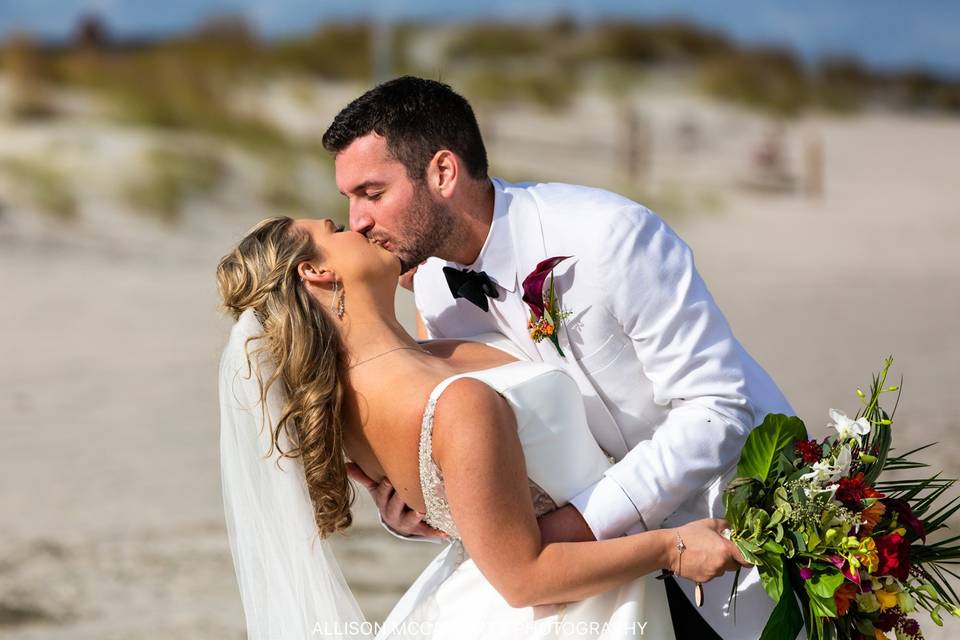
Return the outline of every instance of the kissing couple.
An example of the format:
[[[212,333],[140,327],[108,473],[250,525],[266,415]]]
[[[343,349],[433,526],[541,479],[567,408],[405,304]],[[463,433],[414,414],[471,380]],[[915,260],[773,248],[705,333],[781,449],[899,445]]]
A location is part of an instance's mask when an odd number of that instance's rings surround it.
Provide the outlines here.
[[[223,306],[236,319],[220,363],[221,465],[227,527],[250,638],[635,638],[757,638],[773,608],[754,569],[739,572],[736,613],[727,605],[734,579],[715,579],[746,564],[728,535],[721,498],[748,434],[769,413],[795,413],[774,382],[739,343],[698,273],[689,247],[653,211],[609,191],[560,183],[513,183],[489,177],[485,147],[471,106],[445,83],[404,76],[379,85],[344,107],[322,138],[335,160],[337,189],[349,200],[349,231],[327,219],[270,218],[256,225],[218,264],[217,279]],[[325,539],[351,526],[352,480],[370,490],[388,532],[416,543],[440,543],[443,549],[403,595],[382,625],[366,622]],[[396,287],[413,287],[419,336],[409,335],[395,315]]]

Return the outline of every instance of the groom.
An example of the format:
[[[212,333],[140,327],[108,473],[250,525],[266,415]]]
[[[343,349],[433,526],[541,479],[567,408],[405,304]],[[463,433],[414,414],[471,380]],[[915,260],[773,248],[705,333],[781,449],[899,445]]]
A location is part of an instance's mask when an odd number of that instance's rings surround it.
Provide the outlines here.
[[[338,114],[323,137],[324,147],[335,155],[337,188],[349,199],[350,227],[395,254],[413,279],[419,321],[428,338],[458,338],[496,330],[509,338],[533,360],[560,364],[574,377],[584,397],[593,436],[614,463],[601,481],[540,521],[545,541],[604,539],[723,514],[722,493],[735,468],[746,435],[769,413],[794,413],[776,385],[739,343],[696,270],[690,249],[659,217],[641,205],[605,190],[555,183],[514,184],[488,176],[485,147],[470,104],[444,83],[404,76],[381,85],[354,100]],[[736,620],[726,606],[733,576],[705,584],[705,606],[692,608],[694,584],[682,579],[667,585],[677,638],[758,638],[773,606],[753,570],[741,575]],[[569,256],[551,269],[558,307],[570,315],[553,314],[554,336],[536,341],[527,327],[532,308],[524,298],[524,280],[544,259]],[[431,536],[432,530],[385,484],[366,482],[387,525],[406,536]],[[525,298],[538,302],[539,287]]]

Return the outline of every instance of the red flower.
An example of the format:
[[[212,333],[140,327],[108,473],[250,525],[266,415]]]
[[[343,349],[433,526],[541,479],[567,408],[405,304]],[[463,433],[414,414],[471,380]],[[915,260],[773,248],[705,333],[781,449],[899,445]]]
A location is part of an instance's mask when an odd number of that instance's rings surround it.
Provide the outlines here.
[[[860,472],[850,478],[841,478],[839,481],[839,487],[836,492],[835,497],[846,506],[856,508],[864,498],[881,498],[883,495],[864,482],[864,473]]]
[[[879,558],[879,565],[875,575],[889,575],[901,580],[907,580],[910,564],[910,543],[898,532],[874,538]]]
[[[814,440],[800,440],[795,443],[794,448],[796,454],[802,457],[804,464],[812,464],[819,461],[822,457],[822,446]]]
[[[539,319],[543,316],[544,308],[543,290],[545,281],[554,267],[564,260],[573,256],[556,256],[540,262],[532,272],[524,278],[522,283],[523,293],[522,300],[527,303],[535,317]]]

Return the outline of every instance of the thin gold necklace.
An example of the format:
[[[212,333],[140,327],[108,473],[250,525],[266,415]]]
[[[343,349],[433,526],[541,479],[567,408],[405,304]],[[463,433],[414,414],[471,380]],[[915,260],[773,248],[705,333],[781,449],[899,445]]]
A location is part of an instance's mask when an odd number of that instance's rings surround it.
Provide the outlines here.
[[[412,350],[417,350],[426,353],[426,351],[420,347],[401,346],[388,350],[384,352],[361,361],[349,366],[348,370],[370,361],[398,350],[403,350],[407,349]]]

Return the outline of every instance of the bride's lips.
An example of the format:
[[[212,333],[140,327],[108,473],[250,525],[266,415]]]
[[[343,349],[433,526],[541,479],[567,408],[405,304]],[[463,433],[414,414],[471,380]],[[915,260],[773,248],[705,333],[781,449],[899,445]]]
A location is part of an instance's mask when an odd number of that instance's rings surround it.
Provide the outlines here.
[[[373,239],[369,239],[370,244],[388,253],[392,256],[398,261],[401,273],[403,272],[405,266],[402,258],[393,252],[388,249],[385,241],[382,241]]]

